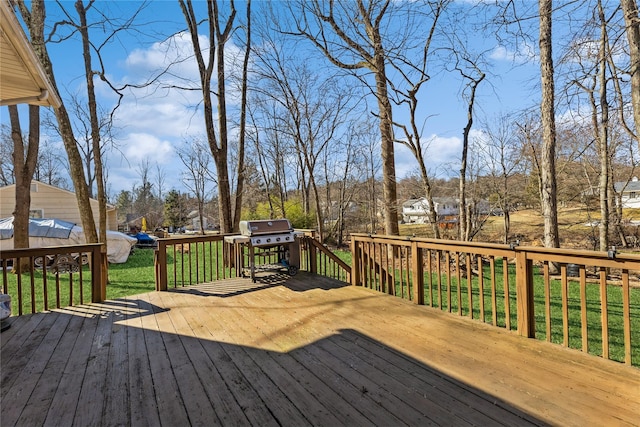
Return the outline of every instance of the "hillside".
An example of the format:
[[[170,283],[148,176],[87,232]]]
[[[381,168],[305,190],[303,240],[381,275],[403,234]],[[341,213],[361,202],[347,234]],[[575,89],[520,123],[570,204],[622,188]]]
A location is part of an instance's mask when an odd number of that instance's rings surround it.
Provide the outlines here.
[[[598,234],[597,222],[599,218],[599,212],[588,211],[580,207],[568,207],[559,209],[559,223],[561,247],[566,248],[577,248],[594,250],[597,246]],[[541,246],[543,235],[543,219],[539,211],[528,209],[518,211],[511,214],[511,220],[510,241],[519,240],[521,245],[530,246]],[[475,237],[473,241],[499,243],[503,243],[503,218],[499,216],[488,217],[481,230]],[[640,240],[640,232],[637,225],[633,225],[628,221],[640,220],[640,212],[636,210],[629,210],[624,212],[625,230],[625,236],[633,236],[629,243]],[[414,235],[424,237],[433,237],[430,227],[426,225],[405,224],[400,226],[400,235]],[[456,230],[444,230],[442,238],[454,238]],[[588,224],[592,222],[592,227]]]

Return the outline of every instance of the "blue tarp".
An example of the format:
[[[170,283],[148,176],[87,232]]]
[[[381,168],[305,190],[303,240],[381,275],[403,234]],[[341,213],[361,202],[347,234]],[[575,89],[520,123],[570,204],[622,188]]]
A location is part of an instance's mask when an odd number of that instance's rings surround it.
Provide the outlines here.
[[[58,219],[41,219],[29,218],[29,237],[38,237],[59,238],[68,239],[72,229],[76,224]],[[0,219],[0,239],[9,239],[13,237],[13,217],[2,219]]]

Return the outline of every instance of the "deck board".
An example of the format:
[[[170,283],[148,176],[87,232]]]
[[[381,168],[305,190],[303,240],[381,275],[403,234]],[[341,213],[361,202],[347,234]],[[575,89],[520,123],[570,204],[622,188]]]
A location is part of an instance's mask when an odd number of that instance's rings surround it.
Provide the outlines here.
[[[3,426],[62,425],[228,425],[291,425],[455,425],[512,426],[519,425],[639,425],[640,404],[640,370],[547,343],[523,338],[507,331],[362,288],[352,287],[301,272],[295,277],[276,275],[258,279],[257,284],[245,279],[231,279],[163,293],[156,292],[110,301],[14,318],[12,327],[1,334],[1,420]]]

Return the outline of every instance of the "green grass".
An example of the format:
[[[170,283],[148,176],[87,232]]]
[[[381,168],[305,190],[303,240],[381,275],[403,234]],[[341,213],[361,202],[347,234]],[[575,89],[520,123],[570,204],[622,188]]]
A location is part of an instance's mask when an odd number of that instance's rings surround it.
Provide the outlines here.
[[[154,249],[136,249],[129,257],[126,263],[109,265],[109,281],[107,287],[107,299],[113,299],[154,291],[155,287],[154,256]]]

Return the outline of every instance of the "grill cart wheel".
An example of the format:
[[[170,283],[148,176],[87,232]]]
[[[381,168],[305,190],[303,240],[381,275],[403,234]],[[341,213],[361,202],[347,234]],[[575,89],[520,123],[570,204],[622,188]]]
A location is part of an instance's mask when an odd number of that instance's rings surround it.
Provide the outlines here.
[[[288,269],[288,274],[291,276],[293,276],[297,274],[298,272],[298,267],[294,266],[289,266]]]

